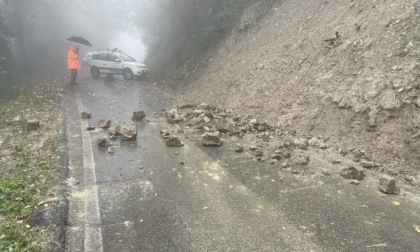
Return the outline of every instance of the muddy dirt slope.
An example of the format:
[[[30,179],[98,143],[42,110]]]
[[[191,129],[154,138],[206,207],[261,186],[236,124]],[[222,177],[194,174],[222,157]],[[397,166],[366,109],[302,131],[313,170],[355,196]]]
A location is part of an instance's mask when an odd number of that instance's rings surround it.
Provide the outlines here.
[[[307,1],[283,0],[274,5],[267,14],[262,15],[258,3],[253,4],[245,13],[225,41],[209,61],[209,66],[197,80],[178,91],[187,99],[219,105],[276,124],[285,130],[300,136],[320,136],[329,140],[329,144],[345,152],[357,148],[371,155],[372,159],[384,165],[379,169],[397,176],[416,175],[419,169],[420,126],[419,53],[420,44],[419,3],[414,0],[349,0],[327,1],[323,0]]]

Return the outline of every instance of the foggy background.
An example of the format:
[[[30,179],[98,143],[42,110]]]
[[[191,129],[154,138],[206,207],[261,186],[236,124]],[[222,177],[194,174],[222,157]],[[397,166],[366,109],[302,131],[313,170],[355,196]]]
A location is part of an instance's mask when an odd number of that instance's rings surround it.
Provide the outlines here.
[[[5,90],[15,86],[27,79],[41,78],[52,75],[67,72],[67,52],[72,43],[66,40],[69,36],[83,36],[92,43],[92,47],[80,45],[80,59],[87,52],[99,49],[112,49],[117,47],[142,63],[146,55],[146,48],[142,42],[142,35],[136,21],[144,12],[144,4],[150,4],[148,0],[49,0],[0,0],[0,95],[5,94]]]

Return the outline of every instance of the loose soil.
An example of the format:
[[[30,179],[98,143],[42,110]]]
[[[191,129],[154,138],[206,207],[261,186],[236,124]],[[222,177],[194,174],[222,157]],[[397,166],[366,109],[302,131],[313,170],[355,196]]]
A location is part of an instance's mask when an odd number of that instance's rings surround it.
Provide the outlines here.
[[[267,14],[262,14],[258,1],[250,7],[225,41],[209,61],[209,66],[197,80],[177,90],[179,95],[186,100],[197,103],[205,102],[234,110],[243,115],[249,114],[260,120],[265,120],[296,136],[307,137],[317,136],[338,150],[345,152],[356,149],[362,150],[383,167],[382,171],[397,177],[418,176],[419,168],[420,127],[419,68],[418,59],[420,55],[419,6],[418,1],[412,0],[397,1],[393,0],[377,1],[358,0],[350,1],[308,1],[300,2],[287,0],[278,2]]]

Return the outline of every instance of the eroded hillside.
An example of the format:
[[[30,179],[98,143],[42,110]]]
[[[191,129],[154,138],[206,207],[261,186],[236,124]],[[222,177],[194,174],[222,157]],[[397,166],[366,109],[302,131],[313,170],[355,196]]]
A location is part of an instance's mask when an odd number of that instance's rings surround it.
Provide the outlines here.
[[[420,127],[419,68],[418,63],[420,42],[418,3],[414,0],[377,0],[299,1],[286,0],[277,2],[266,14],[262,15],[258,1],[245,11],[240,20],[214,55],[208,61],[208,66],[196,80],[178,91],[187,99],[228,107],[280,126],[291,134],[320,136],[329,139],[329,144],[346,151],[356,148],[366,151],[374,160],[383,164],[382,169],[394,175],[415,175],[419,166]]]

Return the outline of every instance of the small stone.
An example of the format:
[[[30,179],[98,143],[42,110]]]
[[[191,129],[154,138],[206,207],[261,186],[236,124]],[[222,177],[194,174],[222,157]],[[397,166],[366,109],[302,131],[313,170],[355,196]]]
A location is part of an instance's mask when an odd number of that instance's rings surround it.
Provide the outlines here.
[[[209,123],[212,119],[206,116],[204,118],[204,122],[207,123]]]
[[[186,164],[182,161],[180,161],[180,164],[182,165]]]
[[[281,165],[282,168],[287,168],[291,166],[289,162],[287,160],[285,163],[284,161]]]
[[[170,137],[170,132],[167,130],[161,130],[160,133],[163,138],[166,139]]]
[[[243,152],[243,148],[244,149],[242,144],[237,143],[236,145],[235,152]]]
[[[178,128],[177,133],[184,133],[184,130],[183,129],[179,129]]]
[[[407,175],[407,177],[406,175],[404,179],[409,182],[412,182],[416,179],[414,178],[416,177],[412,176]]]
[[[266,124],[261,124],[263,125],[259,125],[257,129],[258,132],[263,132],[267,130],[268,128]]]
[[[282,156],[279,154],[273,154],[271,157],[271,159],[280,160],[282,159]]]
[[[319,138],[314,137],[308,140],[308,144],[311,146],[319,146],[321,144],[321,140],[317,139]]]
[[[255,119],[251,119],[249,122],[250,124],[255,125],[257,124],[257,120]]]
[[[271,164],[277,164],[278,162],[278,160],[276,159],[272,159],[268,162]]]
[[[325,168],[322,168],[321,173],[322,171],[322,174],[327,176],[331,175],[331,172]]]
[[[343,177],[347,179],[352,179],[361,180],[365,177],[364,170],[360,168],[358,168],[351,166],[352,167],[344,168],[343,168],[340,174]]]
[[[263,155],[263,151],[261,150],[256,150],[255,152],[255,156],[260,157],[264,156]]]
[[[110,146],[107,148],[107,152],[110,153],[114,153],[115,149],[115,146]]]
[[[303,139],[294,139],[293,141],[293,145],[303,150],[306,150],[307,148],[307,141]]]
[[[351,181],[350,179],[350,184],[355,185],[359,185],[360,184],[359,180],[353,179]]]
[[[179,108],[181,109],[190,108],[195,108],[195,104],[185,104],[183,106],[182,104]]]
[[[136,111],[135,113],[134,111],[131,119],[136,122],[137,121],[142,121],[146,116],[145,112],[143,111]]]
[[[109,128],[111,124],[111,121],[106,119],[101,119],[98,123],[98,127],[101,128],[106,129],[104,128]]]
[[[166,145],[170,147],[180,147],[184,145],[181,141],[177,136],[169,136],[167,140],[166,141]]]
[[[379,181],[379,185],[378,189],[382,192],[389,194],[398,194],[400,193],[400,189],[397,185],[397,183],[396,179],[388,175],[382,175]]]
[[[334,164],[341,164],[341,161],[337,159],[334,158],[330,161]]]
[[[140,166],[139,169],[144,169],[144,167],[142,166]]]
[[[96,128],[93,126],[88,126],[86,129],[86,130],[91,131],[95,130]]]
[[[233,122],[227,119],[220,119],[216,122],[215,126],[217,131],[219,131],[223,133],[230,133],[234,131],[234,127]]]
[[[92,113],[90,112],[83,111],[81,114],[81,118],[87,119],[91,118]]]
[[[251,151],[253,151],[257,150],[257,146],[253,145],[251,145],[250,148]]]
[[[369,161],[364,161],[366,160],[362,161],[361,160],[360,164],[362,167],[367,168],[369,169],[374,167],[374,163]]]

